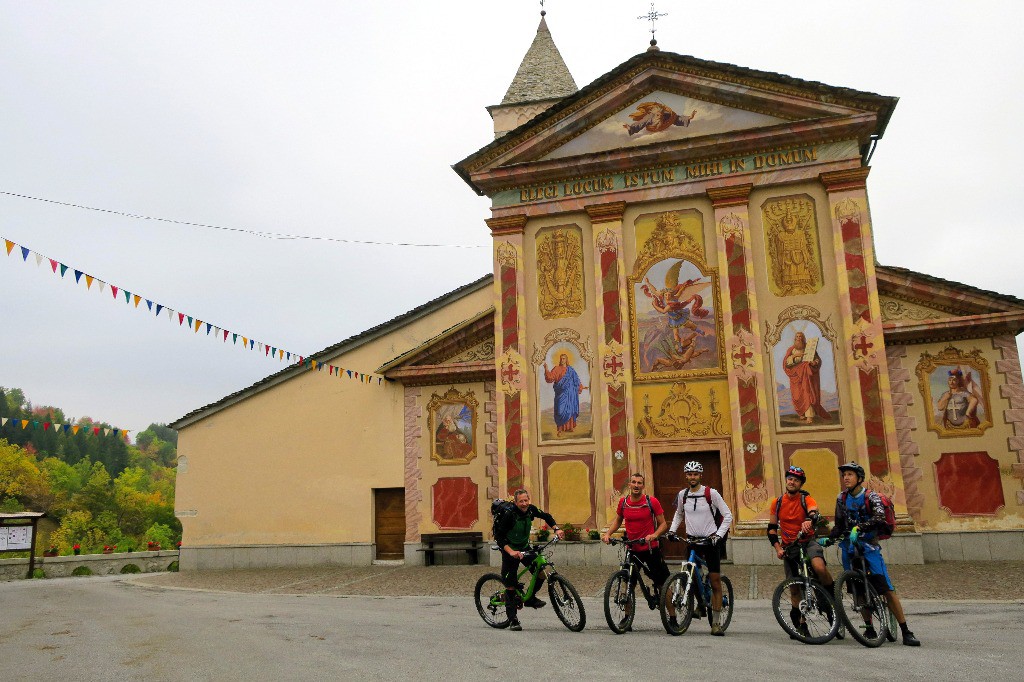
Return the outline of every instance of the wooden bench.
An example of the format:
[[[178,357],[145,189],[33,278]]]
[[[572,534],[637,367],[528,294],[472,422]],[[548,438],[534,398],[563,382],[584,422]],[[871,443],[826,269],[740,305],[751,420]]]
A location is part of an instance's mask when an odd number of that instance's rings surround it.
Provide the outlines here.
[[[424,552],[425,565],[430,566],[435,565],[435,552],[450,551],[466,551],[471,564],[475,566],[478,562],[478,552],[484,545],[482,532],[448,532],[446,533],[425,533],[421,535],[421,542],[425,545],[416,551]]]

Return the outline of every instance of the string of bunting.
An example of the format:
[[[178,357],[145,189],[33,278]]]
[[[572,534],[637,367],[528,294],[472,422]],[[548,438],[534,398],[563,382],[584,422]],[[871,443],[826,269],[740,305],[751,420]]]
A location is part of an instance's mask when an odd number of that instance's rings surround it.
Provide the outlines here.
[[[102,295],[108,287],[115,302],[123,298],[126,305],[141,309],[144,301],[146,310],[158,317],[164,314],[173,325],[177,321],[178,327],[192,330],[197,336],[201,330],[205,330],[205,335],[227,343],[230,336],[232,346],[237,346],[240,339],[242,349],[261,354],[265,357],[306,367],[311,371],[326,371],[331,376],[359,381],[368,385],[381,385],[386,380],[383,376],[358,371],[318,361],[308,357],[252,338],[202,320],[194,316],[178,311],[119,286],[111,284],[1,236],[4,242],[8,258],[16,251],[26,264],[33,257],[38,268],[44,263],[48,264],[53,273],[63,279],[69,271],[73,274],[75,285],[80,285],[83,281],[88,291],[95,284]]]
[[[0,428],[10,423],[13,429],[20,425],[22,430],[27,429],[30,425],[35,429],[43,428],[44,432],[52,428],[56,431],[62,431],[67,434],[77,435],[81,429],[88,435],[98,435],[102,433],[108,437],[112,432],[115,437],[120,437],[127,441],[129,437],[129,430],[125,429],[64,424],[46,421],[42,422],[37,420],[21,419],[2,417],[0,421]]]

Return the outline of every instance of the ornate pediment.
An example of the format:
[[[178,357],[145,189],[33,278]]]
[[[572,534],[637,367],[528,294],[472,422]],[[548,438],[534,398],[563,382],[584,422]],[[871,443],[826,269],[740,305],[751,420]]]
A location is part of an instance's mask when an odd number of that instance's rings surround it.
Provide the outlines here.
[[[880,296],[879,300],[883,322],[906,321],[921,322],[919,321],[956,317],[950,310],[941,310],[916,303],[889,296]]]
[[[494,312],[493,308],[458,324],[379,368],[378,372],[389,378],[401,381],[407,385],[427,385],[465,381],[480,381],[495,380],[495,364]]]
[[[726,150],[740,159],[749,154],[783,152],[847,140],[853,144],[843,148],[843,158],[859,158],[860,146],[883,131],[896,99],[663,52],[640,54],[455,165],[455,170],[480,193],[493,196],[500,191],[560,180],[579,179],[585,182],[588,176],[654,168],[665,165],[667,158],[679,164],[699,163],[720,155]],[[803,151],[787,158],[804,159]],[[752,160],[745,171],[757,171]]]

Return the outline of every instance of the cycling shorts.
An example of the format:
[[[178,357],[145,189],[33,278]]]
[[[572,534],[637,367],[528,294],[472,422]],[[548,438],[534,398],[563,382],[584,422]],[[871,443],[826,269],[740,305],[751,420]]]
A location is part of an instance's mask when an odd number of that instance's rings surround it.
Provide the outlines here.
[[[717,545],[692,545],[690,548],[695,551],[698,556],[707,564],[709,573],[720,573],[721,554],[720,549]]]
[[[863,544],[865,559],[872,584],[879,593],[895,589],[890,579],[880,547],[867,543]],[[852,552],[844,541],[841,545],[842,552],[841,556],[844,570],[851,570],[851,563]]]
[[[650,577],[655,586],[660,589],[669,576],[669,570],[659,548],[654,548],[648,551],[633,551],[635,557],[646,565],[650,571]]]
[[[785,576],[788,578],[799,575],[799,560],[798,555],[791,556],[787,552],[783,557]],[[821,558],[824,562],[824,553],[821,546],[812,540],[805,543],[804,552],[808,560],[815,558]]]

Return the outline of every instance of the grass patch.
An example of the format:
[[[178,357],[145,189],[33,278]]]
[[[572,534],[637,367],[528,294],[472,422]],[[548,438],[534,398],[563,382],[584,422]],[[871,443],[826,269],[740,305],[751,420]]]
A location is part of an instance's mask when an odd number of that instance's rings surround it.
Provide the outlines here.
[[[35,568],[31,574],[32,579],[46,579],[46,574],[42,568]]]
[[[177,560],[170,563],[167,569],[170,572],[178,572],[179,570],[179,563]]]
[[[121,574],[137,574],[142,572],[140,568],[136,565],[131,563],[125,565],[120,571]]]
[[[75,568],[72,572],[72,576],[89,576],[94,574],[92,570],[87,566],[82,565]]]

